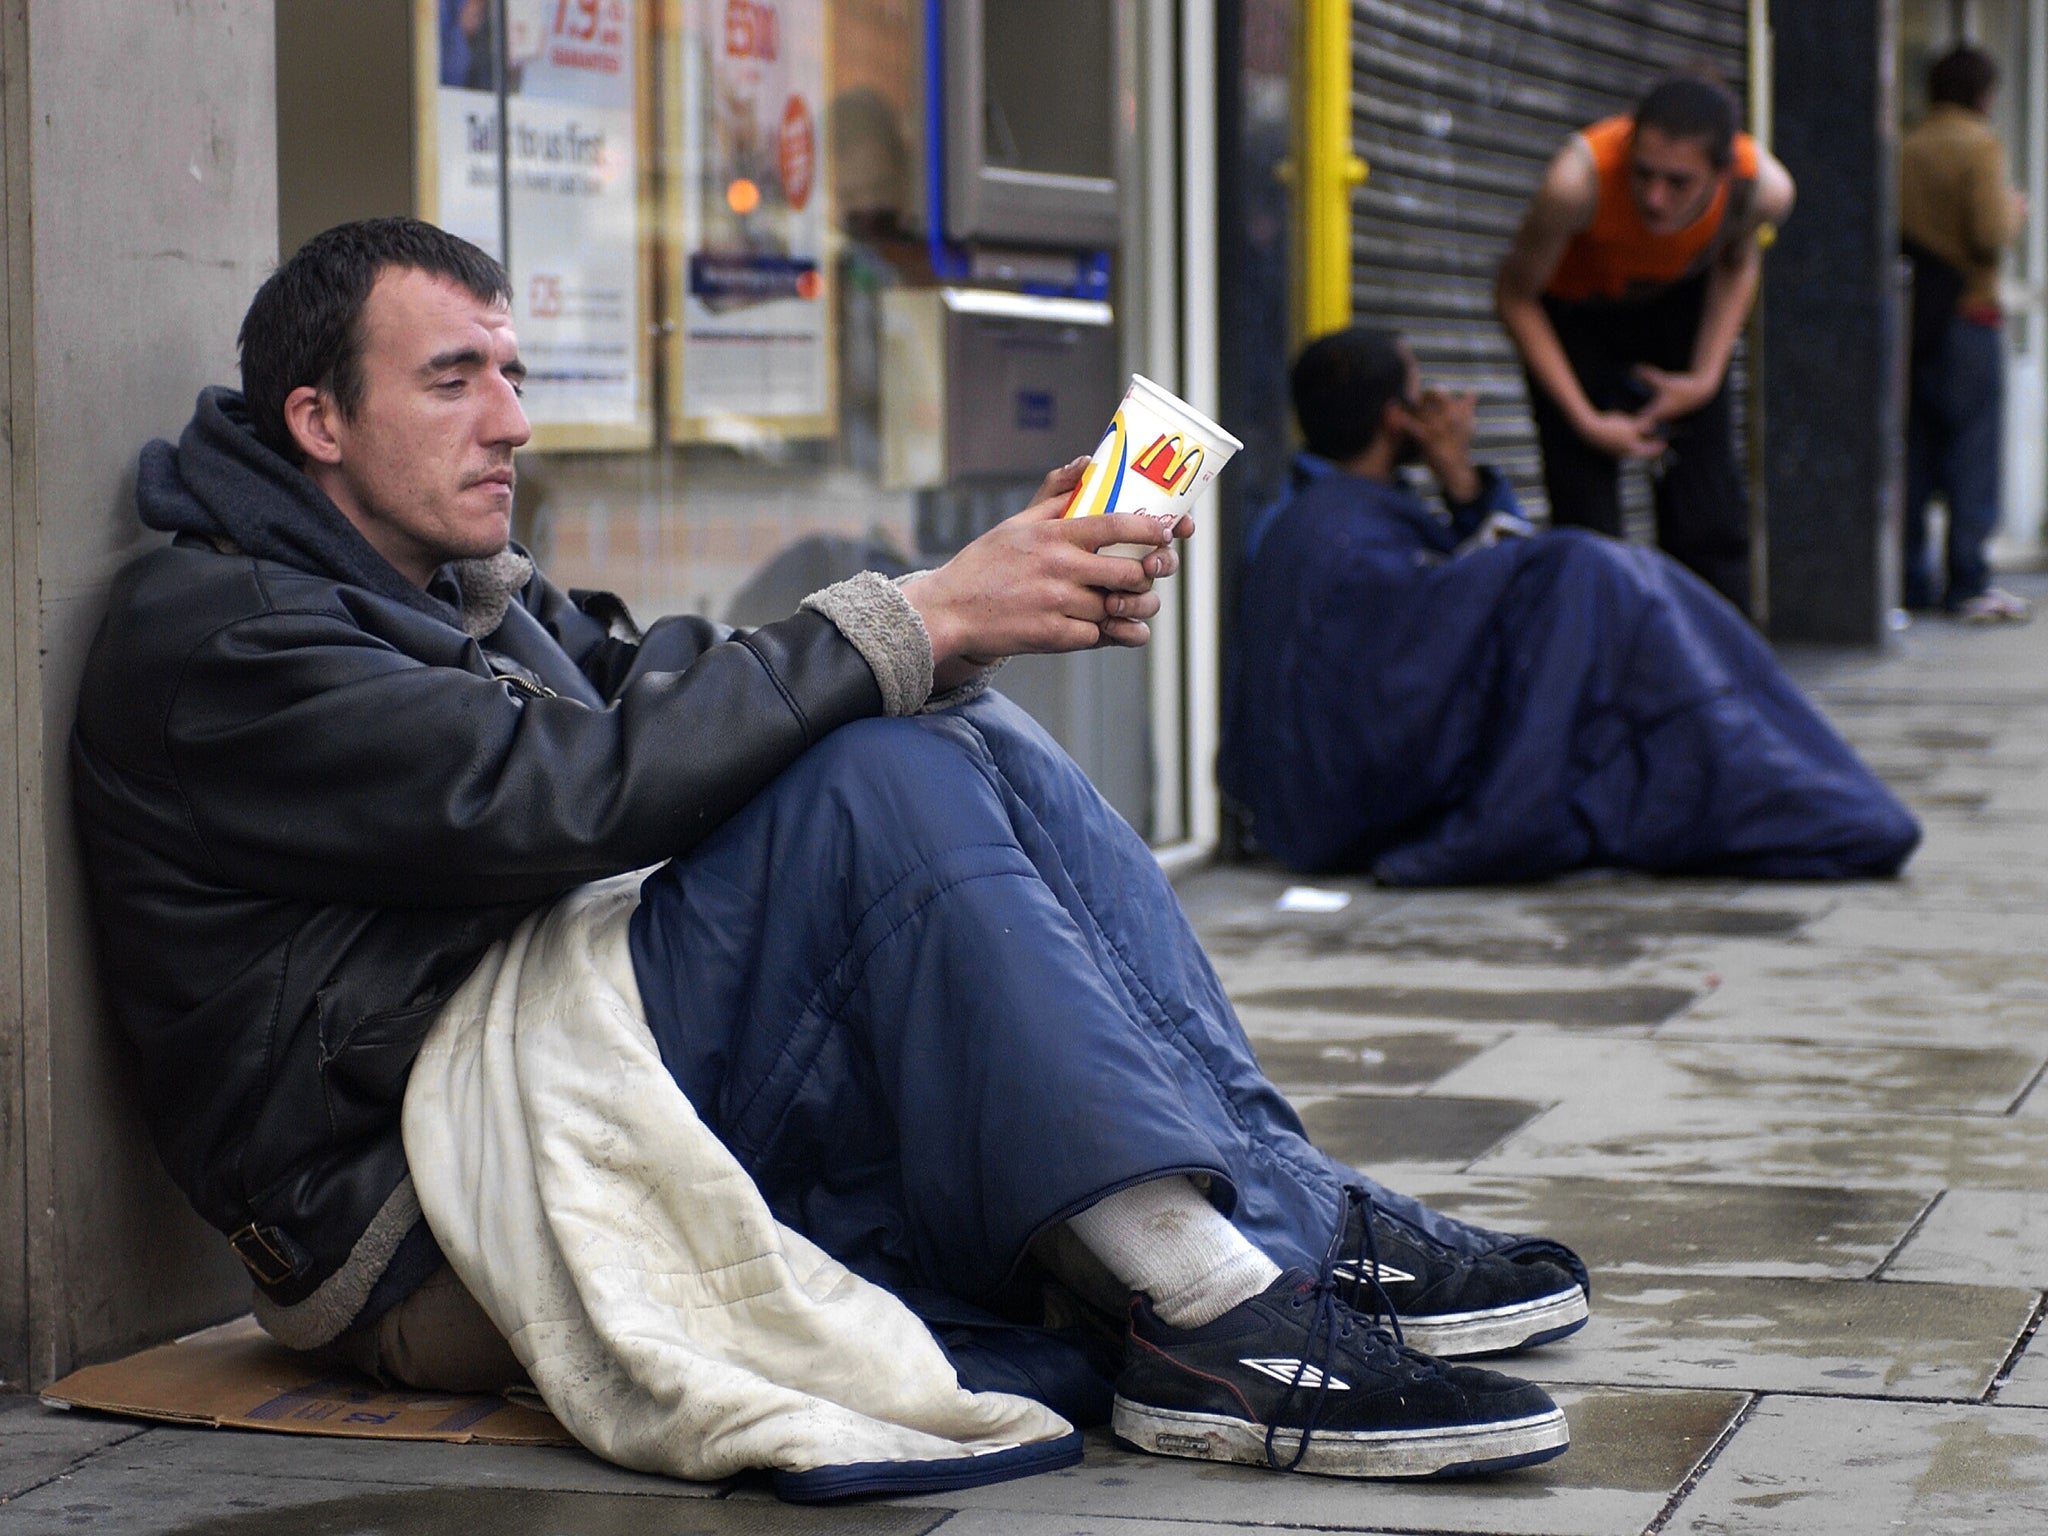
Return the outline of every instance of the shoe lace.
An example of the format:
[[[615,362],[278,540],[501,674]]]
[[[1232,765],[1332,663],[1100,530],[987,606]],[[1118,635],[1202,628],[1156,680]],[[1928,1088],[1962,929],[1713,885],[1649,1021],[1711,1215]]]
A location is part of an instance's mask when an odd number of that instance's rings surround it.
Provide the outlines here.
[[[1405,1342],[1397,1311],[1382,1282],[1376,1232],[1380,1213],[1368,1190],[1363,1185],[1349,1184],[1341,1188],[1338,1224],[1325,1265],[1334,1278],[1335,1255],[1349,1226],[1350,1212],[1355,1205],[1360,1212],[1359,1235],[1349,1256],[1351,1272],[1365,1281],[1358,1294],[1371,1297],[1371,1320],[1376,1327],[1383,1316],[1396,1344]]]
[[[1297,1298],[1295,1305],[1312,1304],[1314,1309],[1292,1380],[1267,1426],[1264,1448],[1268,1467],[1278,1471],[1291,1471],[1303,1461],[1327,1397],[1339,1341],[1350,1339],[1358,1329],[1362,1313],[1339,1298],[1337,1272],[1352,1206],[1362,1205],[1364,1218],[1352,1258],[1355,1273],[1369,1276],[1374,1311],[1364,1321],[1368,1345],[1383,1343],[1391,1351],[1401,1344],[1400,1324],[1391,1303],[1380,1283],[1376,1240],[1373,1233],[1374,1205],[1363,1186],[1347,1185],[1340,1192],[1336,1226],[1305,1301]],[[1313,1391],[1291,1458],[1281,1461],[1275,1440],[1298,1392]],[[1317,1373],[1313,1388],[1304,1387],[1311,1365]]]

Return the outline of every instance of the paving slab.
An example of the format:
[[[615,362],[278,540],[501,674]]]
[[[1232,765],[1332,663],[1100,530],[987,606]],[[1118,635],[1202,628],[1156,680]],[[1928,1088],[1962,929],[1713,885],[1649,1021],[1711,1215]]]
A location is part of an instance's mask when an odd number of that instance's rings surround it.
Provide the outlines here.
[[[1320,1530],[1480,1533],[1502,1536],[1635,1536],[1655,1517],[1748,1400],[1742,1393],[1563,1388],[1555,1394],[1573,1427],[1573,1446],[1554,1462],[1494,1477],[1434,1483],[1370,1483],[1276,1474],[1257,1468],[1185,1462],[1127,1452],[1100,1436],[1091,1438],[1084,1464],[1068,1471],[914,1502],[980,1512],[972,1531],[1006,1531],[1014,1528],[991,1517],[1058,1518],[1057,1530],[1121,1530],[1122,1526],[1074,1525],[1074,1520],[1140,1517],[1155,1520]]]
[[[1692,1007],[1704,989],[1695,972],[1679,973],[1650,960],[1607,971],[1447,962],[1397,956],[1371,962],[1289,959],[1264,952],[1218,971],[1231,998],[1244,1014],[1295,1020],[1303,1033],[1345,1023],[1355,1030],[1448,1026],[1497,1031],[1542,1024],[1646,1034]]]
[[[657,1500],[631,1495],[560,1491],[391,1486],[368,1482],[343,1487],[317,1483],[299,1484],[228,1474],[157,1470],[145,1479],[131,1473],[49,1485],[0,1508],[0,1533],[11,1536],[81,1533],[85,1536],[480,1536],[749,1536],[921,1536],[943,1522],[944,1511],[870,1505],[809,1509],[773,1501]]]
[[[2037,820],[2048,814],[2048,774],[2036,768],[2023,773],[2018,771],[1989,773],[1983,776],[1990,791],[1985,818],[2010,824],[2022,818]]]
[[[1779,942],[1735,938],[1713,941],[1677,940],[1658,957],[1657,969],[1688,973],[1707,956],[1742,962],[1723,973],[1796,977],[1828,972],[1851,974],[1874,966],[1873,976],[1943,976],[1960,983],[1981,984],[2012,996],[2040,996],[2028,984],[2041,982],[2041,972],[2026,967],[2038,915],[2048,911],[2048,904],[2000,904],[1998,910],[2015,921],[1998,923],[1997,941],[1965,946],[1953,937],[1985,914],[1945,908],[1936,910],[1919,901],[1893,907],[1874,897],[1839,906],[1804,934]],[[1902,942],[1886,943],[1880,935],[1885,929],[1898,932]],[[1840,925],[1824,932],[1823,925]]]
[[[1510,890],[1374,890],[1354,877],[1324,885],[1352,898],[1340,912],[1284,912],[1273,906],[1289,877],[1272,872],[1260,880],[1233,870],[1229,897],[1208,896],[1191,909],[1213,954],[1225,960],[1261,952],[1308,958],[1424,959],[1514,967],[1608,970],[1653,955],[1676,938],[1778,937],[1798,932],[1815,913],[1806,901],[1774,904],[1750,898],[1736,882],[1652,881],[1646,877],[1616,873],[1606,880],[1559,882]]]
[[[1306,1035],[1293,1032],[1300,1027],[1290,1016],[1265,1012],[1242,1018],[1263,1073],[1278,1086],[1294,1094],[1319,1094],[1363,1090],[1421,1089],[1439,1082],[1443,1076],[1500,1041],[1499,1031],[1434,1027],[1362,1033],[1346,1021]]]
[[[1885,1271],[1886,1279],[2048,1287],[2048,1203],[2037,1194],[2000,1190],[1949,1189],[1934,1206],[1926,1220]]]
[[[1161,1520],[1128,1516],[1081,1516],[1028,1514],[1005,1510],[969,1510],[950,1514],[942,1527],[947,1536],[1226,1536],[1237,1536],[1245,1530],[1243,1523],[1188,1520]],[[1321,1529],[1340,1529],[1350,1536],[1413,1536],[1407,1533],[1349,1523]]]
[[[1454,1095],[1515,1095],[1559,1101],[1616,1095],[1673,1100],[1739,1098],[1748,1103],[1907,1113],[1952,1112],[1999,1115],[2017,1103],[2048,1061],[2048,1045],[2027,1052],[2016,1048],[1877,1048],[1765,1040],[1720,1041],[1656,1038],[1619,1038],[1523,1030],[1478,1054],[1435,1084],[1438,1091]]]
[[[1304,974],[1302,967],[1284,967],[1268,983],[1252,982],[1231,989],[1234,1001],[1245,1007],[1295,1010],[1354,1019],[1392,1018],[1473,1023],[1652,1027],[1663,1023],[1694,1004],[1700,995],[1695,988],[1663,984],[1624,982],[1605,985],[1540,985],[1514,986],[1457,984],[1443,970],[1429,973],[1443,978],[1442,984],[1358,979],[1356,969],[1320,980]],[[1375,968],[1375,977],[1386,975],[1385,968]]]
[[[54,1478],[106,1448],[147,1432],[147,1425],[93,1415],[67,1413],[45,1408],[33,1396],[0,1396],[0,1501]]]
[[[1929,1197],[1949,1186],[2048,1193],[2048,1119],[2016,1117],[1859,1114],[1851,1111],[1792,1111],[1735,1098],[1682,1100],[1617,1096],[1568,1100],[1535,1118],[1488,1154],[1473,1170],[1495,1173],[1776,1182],[1906,1190]]]
[[[0,1536],[68,1536],[74,1532],[100,1536],[280,1536],[294,1529],[348,1536],[367,1530],[413,1532],[400,1513],[403,1503],[387,1503],[371,1513],[383,1526],[360,1521],[325,1522],[316,1513],[322,1505],[359,1500],[395,1501],[437,1492],[364,1480],[349,1485],[305,1484],[215,1472],[196,1474],[155,1467],[145,1474],[95,1468],[42,1485],[0,1506]]]
[[[2018,816],[2006,813],[2007,796],[1996,794],[1983,811],[1965,822],[1928,826],[1926,839],[1898,879],[1859,887],[1855,899],[1867,909],[1906,913],[1947,910],[2039,910],[2048,905],[2048,871],[2015,854],[2016,849],[2037,845],[2042,836],[2040,810],[2024,809]]]
[[[2000,1406],[2048,1407],[2048,1343],[2037,1330],[2018,1359],[2014,1362],[2009,1378],[1999,1385],[1993,1398]]]
[[[1431,1094],[1411,1097],[1386,1095],[1307,1098],[1293,1099],[1313,1143],[1340,1161],[1368,1171],[1389,1163],[1465,1165],[1481,1157],[1545,1110],[1541,1104],[1509,1099],[1448,1097]]]
[[[1926,1208],[1926,1199],[1908,1192],[1816,1186],[1562,1178],[1519,1178],[1384,1165],[1390,1185],[1469,1221],[1501,1230],[1551,1235],[1575,1248],[1590,1266],[1597,1299],[1611,1277],[1662,1273],[1767,1276],[1813,1279],[1863,1279],[1874,1274]]]
[[[1903,735],[1881,730],[1862,730],[1860,750],[1867,764],[1897,790],[1902,790],[1909,803],[1922,797],[1929,786],[1980,786],[1994,792],[2006,786],[2024,787],[2034,780],[2043,766],[2042,754],[2027,726],[2039,722],[2016,722],[2016,727],[1989,737],[1969,730],[1948,732],[1958,744],[1951,747],[1927,745],[1945,734],[1938,726]]]
[[[1280,914],[1274,906],[1285,889],[1296,884],[1343,891],[1356,901],[1375,902],[1383,892],[1368,875],[1335,875],[1304,876],[1287,871],[1273,861],[1252,859],[1244,862],[1209,864],[1175,882],[1176,894],[1189,919],[1201,931],[1205,945],[1241,925],[1277,924],[1279,919],[1312,914]]]
[[[1665,1536],[1860,1536],[1896,1531],[1906,1536],[2014,1536],[2048,1529],[2048,1412],[1969,1405],[1857,1402],[1782,1396],[1761,1401],[1665,1527]]]
[[[102,1450],[151,1431],[150,1426],[127,1419],[105,1419],[94,1413],[62,1413],[45,1407],[32,1397],[0,1397],[0,1501],[53,1479]]]
[[[1278,912],[1275,904],[1288,886],[1303,885],[1343,892],[1375,912],[1454,913],[1467,907],[1505,915],[1533,908],[1549,909],[1581,903],[1600,906],[1625,902],[1632,907],[1685,906],[1756,899],[1756,884],[1729,877],[1658,877],[1620,869],[1578,869],[1538,883],[1484,887],[1382,887],[1364,874],[1299,875],[1255,854],[1241,862],[1208,866],[1181,887],[1184,907],[1206,936],[1238,924],[1275,923],[1304,914]],[[1825,890],[1828,882],[1785,883],[1764,890]]]
[[[1661,957],[1674,943],[1710,944],[1721,940],[1668,940],[1647,954],[1612,963],[1577,963],[1572,955],[1518,943],[1481,953],[1461,940],[1453,947],[1474,952],[1441,952],[1447,947],[1400,944],[1365,954],[1314,952],[1295,942],[1264,942],[1235,954],[1211,956],[1233,999],[1251,999],[1251,1005],[1347,1012],[1351,997],[1316,997],[1320,990],[1395,989],[1391,995],[1364,992],[1365,1018],[1416,1018],[1468,1024],[1521,1024],[1540,1021],[1552,1006],[1539,1005],[1535,1017],[1498,999],[1586,991],[1601,995],[1617,988],[1663,984]],[[1476,934],[1492,947],[1500,941],[1486,937],[1492,917],[1475,893],[1460,893],[1463,910],[1443,919],[1445,936]],[[1478,993],[1483,1009],[1466,1003],[1447,1012],[1417,1011],[1399,989]],[[1648,1022],[1657,1022],[1688,1003],[1688,997],[1662,998]],[[1632,1025],[1646,1006],[1637,1000],[1624,1022]],[[1298,990],[1310,993],[1308,1001],[1289,1001]],[[1588,1020],[1583,1012],[1572,1012],[1568,1020]],[[1688,976],[1687,991],[1697,986]]]
[[[87,1481],[116,1472],[136,1476],[240,1477],[303,1484],[348,1484],[578,1492],[698,1499],[718,1496],[728,1484],[690,1482],[632,1471],[607,1463],[581,1449],[394,1441],[177,1426],[154,1426],[122,1439],[85,1460],[76,1476]],[[44,1409],[51,1419],[95,1419],[104,1425],[136,1430],[134,1422]],[[10,1432],[17,1419],[3,1420]]]
[[[2045,1004],[2038,964],[2030,975],[2023,963],[1990,957],[1866,957],[1854,966],[1842,960],[1796,967],[1779,964],[1776,954],[1745,955],[1724,950],[1700,956],[1690,962],[1704,982],[1698,1002],[1655,1031],[1665,1038],[1806,1040],[1820,1042],[1920,1045],[1950,1042],[2028,1049],[2040,1042]],[[1679,959],[1666,960],[1674,980],[1683,977]]]
[[[1906,923],[1894,915],[1845,905],[1815,922],[1804,938],[1813,948],[1878,952],[1888,956],[1907,954],[1953,956],[2031,957],[2038,963],[2042,932],[2040,911],[1981,911],[1970,913],[1943,910],[1922,912]]]
[[[1683,1275],[1627,1276],[1596,1279],[1592,1318],[1579,1334],[1516,1359],[1515,1371],[1541,1382],[1602,1382],[1854,1396],[1979,1398],[1987,1391],[2034,1313],[2038,1293],[2017,1288],[1894,1284],[1886,1282]]]
[[[2022,709],[2000,718],[1978,707],[1942,711],[1890,702],[1839,707],[1840,718],[1853,729],[1861,750],[1874,767],[1890,770],[1896,761],[1928,763],[1943,771],[2001,771],[2024,774],[2039,768],[2044,760],[2038,740],[2029,730],[2043,715],[2038,709]]]

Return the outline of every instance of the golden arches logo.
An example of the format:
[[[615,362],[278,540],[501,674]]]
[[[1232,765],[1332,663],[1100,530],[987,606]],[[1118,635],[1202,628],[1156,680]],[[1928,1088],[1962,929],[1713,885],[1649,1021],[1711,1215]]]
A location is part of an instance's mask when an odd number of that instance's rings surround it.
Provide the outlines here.
[[[1173,494],[1183,493],[1191,484],[1204,459],[1204,448],[1198,443],[1184,445],[1181,433],[1162,434],[1132,463],[1131,470]]]

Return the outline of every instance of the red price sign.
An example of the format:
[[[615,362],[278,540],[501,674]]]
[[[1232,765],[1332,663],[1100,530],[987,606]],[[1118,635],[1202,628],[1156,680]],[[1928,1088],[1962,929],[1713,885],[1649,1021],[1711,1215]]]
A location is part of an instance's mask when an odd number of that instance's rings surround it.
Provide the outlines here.
[[[726,54],[733,58],[753,58],[768,62],[776,61],[779,51],[779,17],[775,6],[762,0],[727,0],[724,15],[724,46]]]
[[[594,38],[598,26],[601,0],[558,0],[554,29],[555,35],[578,41],[588,41]]]
[[[786,104],[778,136],[778,168],[787,202],[793,210],[802,211],[812,191],[816,166],[816,144],[812,117],[802,96],[792,95]]]
[[[624,0],[558,0],[552,35],[569,43],[615,48],[622,46],[625,35],[626,12]]]

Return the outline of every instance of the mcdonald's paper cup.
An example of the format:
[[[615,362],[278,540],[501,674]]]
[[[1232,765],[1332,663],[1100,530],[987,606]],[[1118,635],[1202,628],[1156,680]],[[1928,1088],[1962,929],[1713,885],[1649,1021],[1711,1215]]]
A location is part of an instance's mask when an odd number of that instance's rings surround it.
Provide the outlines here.
[[[1194,507],[1218,473],[1243,446],[1239,440],[1184,401],[1140,375],[1135,375],[1065,510],[1064,518],[1129,512],[1154,517],[1170,526]],[[1103,554],[1143,555],[1147,546],[1123,544],[1104,547]]]

